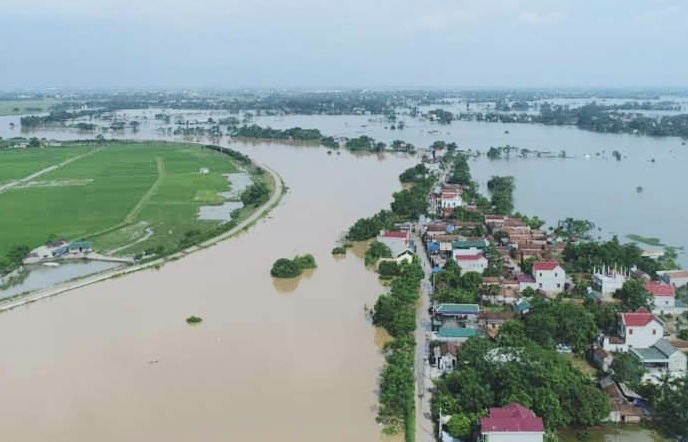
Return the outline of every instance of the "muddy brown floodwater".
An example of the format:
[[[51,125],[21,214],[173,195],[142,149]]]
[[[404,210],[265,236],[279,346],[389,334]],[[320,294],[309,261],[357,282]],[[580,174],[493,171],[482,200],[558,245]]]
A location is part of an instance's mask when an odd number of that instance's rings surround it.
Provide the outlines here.
[[[365,270],[362,260],[350,252],[345,259],[335,259],[329,254],[340,234],[359,217],[371,215],[390,202],[392,193],[400,188],[398,173],[417,162],[413,158],[389,156],[384,160],[372,156],[328,155],[324,149],[263,145],[241,149],[277,170],[290,188],[282,204],[248,232],[161,268],[111,280],[0,314],[0,424],[4,440],[31,441],[302,441],[378,441],[383,438],[375,421],[376,381],[383,360],[378,347],[385,338],[365,319],[364,305],[372,305],[382,289],[374,273]],[[319,267],[285,292],[268,274],[274,259],[312,252]],[[189,326],[184,320],[192,314],[203,318],[201,325]]]

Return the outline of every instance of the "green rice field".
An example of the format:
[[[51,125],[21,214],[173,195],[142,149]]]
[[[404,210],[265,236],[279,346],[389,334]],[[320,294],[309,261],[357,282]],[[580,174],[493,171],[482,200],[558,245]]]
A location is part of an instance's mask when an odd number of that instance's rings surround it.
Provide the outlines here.
[[[237,165],[229,156],[195,145],[151,142],[147,143],[112,142],[98,145],[84,145],[0,152],[0,184],[11,182],[73,157],[79,157],[65,166],[41,176],[28,183],[0,192],[0,256],[4,256],[13,245],[27,245],[33,248],[43,243],[51,237],[92,240],[97,251],[106,252],[146,238],[117,254],[128,255],[156,248],[160,252],[177,248],[188,231],[205,232],[220,224],[215,221],[199,221],[197,217],[199,207],[224,202],[217,192],[229,191],[229,184],[222,174],[237,172]],[[210,168],[210,173],[201,175],[200,168]]]
[[[57,99],[45,98],[47,99],[29,100],[0,100],[0,116],[48,112],[51,106],[59,103]]]

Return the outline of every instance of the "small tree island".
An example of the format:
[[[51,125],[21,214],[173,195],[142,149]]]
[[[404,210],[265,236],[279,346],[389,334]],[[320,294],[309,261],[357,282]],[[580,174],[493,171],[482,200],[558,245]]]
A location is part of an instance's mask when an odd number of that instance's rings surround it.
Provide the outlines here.
[[[296,256],[292,259],[284,258],[279,259],[274,263],[270,272],[271,276],[278,278],[294,278],[300,276],[304,270],[318,267],[317,266],[314,258],[310,253],[302,256]]]

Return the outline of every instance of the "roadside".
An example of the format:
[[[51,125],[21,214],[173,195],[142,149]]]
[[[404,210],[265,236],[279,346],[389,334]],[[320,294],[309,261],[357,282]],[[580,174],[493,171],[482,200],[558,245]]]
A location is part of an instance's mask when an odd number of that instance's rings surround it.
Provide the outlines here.
[[[432,268],[429,262],[424,248],[420,247],[418,254],[425,276],[421,284],[420,302],[418,306],[417,325],[415,333],[416,347],[415,365],[416,379],[416,437],[419,442],[431,442],[436,440],[434,436],[434,427],[431,414],[431,393],[432,381],[429,375],[428,346],[427,338],[431,330],[429,311],[429,302],[432,291],[431,279]],[[421,238],[416,233],[414,240],[418,246],[422,245]]]
[[[116,277],[122,276],[142,270],[159,267],[169,261],[173,261],[221,242],[250,227],[279,203],[284,194],[284,184],[279,174],[264,164],[254,163],[269,173],[274,183],[274,191],[269,200],[261,206],[245,219],[240,222],[233,228],[224,233],[199,244],[195,245],[171,255],[149,262],[88,277],[43,290],[4,302],[0,301],[0,312],[6,311],[24,305],[61,294],[72,290],[87,286]]]

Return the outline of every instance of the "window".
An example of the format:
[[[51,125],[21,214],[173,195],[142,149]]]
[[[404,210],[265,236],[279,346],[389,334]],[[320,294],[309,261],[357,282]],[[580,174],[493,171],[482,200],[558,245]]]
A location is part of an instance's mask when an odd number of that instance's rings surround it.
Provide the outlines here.
[[[558,287],[556,288],[558,288],[562,287],[561,286],[560,282],[559,284],[558,282],[556,286]]]
[[[554,276],[557,277],[558,277],[558,272],[555,272]]]
[[[539,283],[539,288],[542,288],[542,283]]]
[[[656,329],[653,329],[652,332],[653,335],[656,335]]]
[[[633,329],[629,329],[628,332],[629,335],[632,335],[633,333]]]

